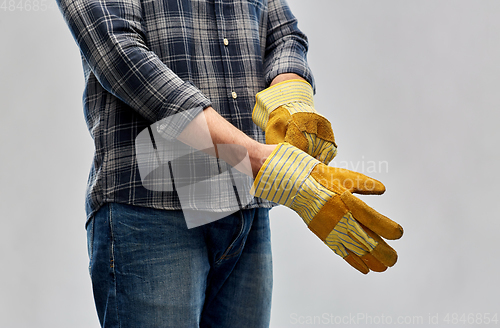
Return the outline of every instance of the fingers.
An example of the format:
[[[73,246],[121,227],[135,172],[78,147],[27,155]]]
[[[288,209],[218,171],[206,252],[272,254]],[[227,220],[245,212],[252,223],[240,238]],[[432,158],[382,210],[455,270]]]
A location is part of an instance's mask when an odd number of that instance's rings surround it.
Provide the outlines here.
[[[367,275],[370,271],[370,270],[366,263],[358,256],[348,251],[348,255],[344,257],[344,260],[357,270],[362,273]]]
[[[290,115],[287,110],[280,107],[273,111],[270,115],[266,126],[264,130],[267,144],[277,144],[285,141],[285,137],[287,132],[290,119]]]
[[[324,240],[325,244],[336,254],[343,258],[344,260],[361,273],[365,274],[369,273],[370,270],[365,262],[357,255],[351,251],[346,248],[341,242],[329,242],[328,240]]]
[[[365,228],[356,222],[349,212],[337,225],[330,235],[325,239],[325,243],[337,254],[343,257],[348,263],[359,271],[365,274],[370,271],[381,272],[385,271],[387,267],[377,256],[377,254],[373,255],[370,251],[379,247],[380,237],[376,240],[366,233]],[[370,231],[372,235],[374,233]]]
[[[286,142],[308,153],[308,141],[297,124],[291,118],[289,111],[283,107],[279,107],[272,112],[269,116],[269,120],[265,129],[266,144],[276,144]]]
[[[362,226],[363,230],[372,238],[377,242],[377,246],[370,252],[371,255],[386,266],[392,267],[397,261],[398,256],[396,251],[390,246],[378,235],[365,226]]]
[[[360,257],[353,253],[347,250],[348,255],[343,258],[348,263],[354,268],[363,274],[367,274],[371,271],[378,272],[383,272],[388,268],[386,266],[376,259],[373,255],[369,254],[363,255],[365,256]]]
[[[367,253],[367,254],[361,257],[361,258],[370,270],[376,272],[384,272],[387,268],[387,266],[378,260],[373,254],[369,253]]]
[[[396,261],[392,262],[393,254],[389,251],[392,250],[397,260],[397,255],[394,250],[383,241],[383,239],[361,224],[360,224],[351,216],[349,223],[350,230],[348,234],[353,240],[345,245],[346,249],[358,255],[372,271],[379,272],[386,271],[387,267],[393,265]],[[352,245],[358,246],[353,249]],[[388,247],[391,250],[387,250]],[[360,248],[362,248],[361,253]]]
[[[392,239],[392,240],[401,238],[403,234],[403,229],[400,225],[371,208],[358,198],[353,195],[348,191],[346,191],[339,196],[357,221],[365,226],[376,234],[387,239]]]
[[[378,272],[384,272],[388,267],[384,264],[372,254],[368,253],[362,256],[361,257],[353,253],[346,249],[348,255],[343,258],[348,263],[354,268],[363,274],[367,274],[371,271]]]
[[[359,271],[365,274],[367,268],[372,271],[377,272],[384,272],[389,267],[393,266],[397,260],[397,252],[389,246],[385,241],[373,232],[365,227],[363,227],[366,233],[378,243],[371,251],[367,250],[366,254],[358,256],[349,249],[345,249],[348,255],[344,259]],[[359,263],[363,262],[364,266]]]
[[[375,241],[369,248],[363,247],[363,243],[359,242],[359,238],[355,235],[348,233],[352,240],[344,240],[340,238],[333,238],[333,240],[326,239],[324,242],[333,252],[342,257],[354,268],[364,274],[370,273],[368,271],[381,272],[386,271],[388,267],[393,266],[397,260],[397,253],[390,246],[386,244],[384,240],[367,228],[363,226],[360,227]],[[352,244],[356,244],[358,247],[353,248]],[[352,241],[358,241],[357,243]]]

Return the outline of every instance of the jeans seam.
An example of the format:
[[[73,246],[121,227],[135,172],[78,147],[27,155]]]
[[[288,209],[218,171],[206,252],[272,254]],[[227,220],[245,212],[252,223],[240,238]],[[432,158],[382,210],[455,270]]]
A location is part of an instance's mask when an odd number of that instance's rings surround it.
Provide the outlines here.
[[[90,277],[92,277],[92,270],[94,259],[93,261],[94,255],[94,218],[92,218],[90,223],[87,225],[88,233],[89,237],[87,242],[88,244],[88,248],[89,264],[88,268]]]
[[[234,255],[228,256],[228,255],[231,251],[234,245],[237,241],[242,235],[244,231],[245,226],[245,222],[244,217],[241,210],[237,212],[240,216],[241,224],[240,230],[238,234],[231,243],[220,258],[215,262],[215,265],[219,265],[222,261],[231,257],[232,257],[238,253],[236,251]],[[242,246],[240,246],[241,250]]]
[[[111,245],[110,246],[111,250],[110,267],[113,279],[114,288],[113,289],[113,296],[115,300],[115,304],[116,318],[118,326],[121,327],[121,322],[119,318],[118,306],[117,295],[117,281],[115,269],[115,238],[113,232],[113,218],[112,220],[113,212],[113,208],[112,204],[109,204],[109,215],[110,237],[110,241]]]

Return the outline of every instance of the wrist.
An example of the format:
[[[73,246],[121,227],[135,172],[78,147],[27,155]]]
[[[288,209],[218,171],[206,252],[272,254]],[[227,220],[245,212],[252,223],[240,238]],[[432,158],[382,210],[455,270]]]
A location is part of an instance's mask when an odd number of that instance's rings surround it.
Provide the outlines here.
[[[270,85],[271,86],[284,81],[289,80],[297,79],[306,81],[304,78],[297,74],[293,73],[284,73],[277,75],[272,81]]]
[[[277,145],[269,145],[256,142],[256,146],[249,150],[248,148],[250,161],[252,169],[253,177],[256,177],[263,164],[269,156],[273,152]]]

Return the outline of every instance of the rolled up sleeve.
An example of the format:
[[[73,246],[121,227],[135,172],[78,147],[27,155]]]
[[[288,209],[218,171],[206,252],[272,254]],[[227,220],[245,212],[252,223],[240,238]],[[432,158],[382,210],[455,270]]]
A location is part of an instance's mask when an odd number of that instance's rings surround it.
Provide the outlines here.
[[[150,121],[155,122],[171,115],[195,108],[205,108],[211,105],[210,101],[199,89],[189,82],[183,80],[164,64],[157,55],[148,49],[145,41],[143,28],[141,24],[141,4],[139,0],[123,0],[115,1],[93,0],[58,0],[58,4],[88,66],[104,89],[122,101]],[[191,115],[186,115],[186,121],[192,119]]]
[[[285,0],[269,0],[268,24],[264,67],[266,82],[269,85],[276,76],[283,73],[294,73],[300,75],[310,83],[314,87],[314,79],[307,62],[308,40],[305,34],[299,30],[297,20],[291,11]]]

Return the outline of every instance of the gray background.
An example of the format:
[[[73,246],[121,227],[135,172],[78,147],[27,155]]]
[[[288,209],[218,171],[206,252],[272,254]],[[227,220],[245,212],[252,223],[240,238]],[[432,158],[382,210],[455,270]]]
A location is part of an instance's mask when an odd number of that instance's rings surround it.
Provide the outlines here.
[[[272,209],[275,288],[273,298],[272,327],[317,327],[333,325],[341,320],[347,325],[363,327],[399,321],[408,326],[427,326],[429,322],[444,326],[447,313],[450,325],[464,314],[473,327],[500,311],[498,272],[498,184],[500,93],[500,0],[378,0],[374,1],[290,0],[290,4],[310,42],[309,60],[317,81],[316,108],[331,120],[340,148],[334,165],[362,171],[384,182],[387,187],[386,195],[362,197],[366,202],[403,225],[406,233],[401,240],[391,242],[400,255],[397,265],[382,274],[361,275],[352,269],[308,231],[297,215],[285,208]],[[54,3],[38,1],[48,6],[35,10],[33,1],[24,0],[0,1],[0,138],[1,142],[0,185],[1,222],[0,235],[0,327],[98,327],[88,276],[83,202],[85,185],[93,151],[91,140],[84,123],[81,105],[83,78],[78,50]]]

